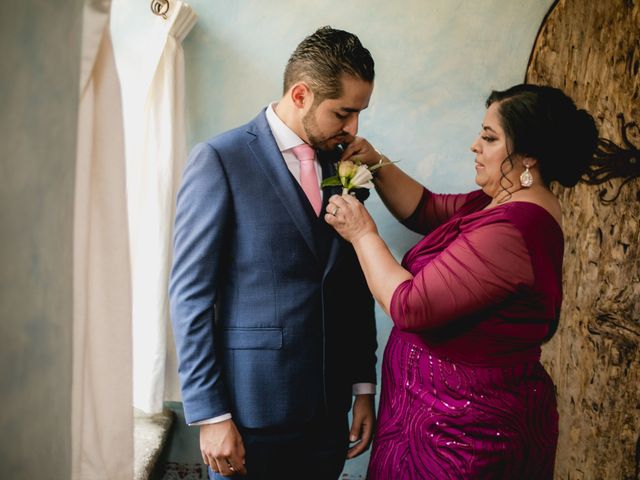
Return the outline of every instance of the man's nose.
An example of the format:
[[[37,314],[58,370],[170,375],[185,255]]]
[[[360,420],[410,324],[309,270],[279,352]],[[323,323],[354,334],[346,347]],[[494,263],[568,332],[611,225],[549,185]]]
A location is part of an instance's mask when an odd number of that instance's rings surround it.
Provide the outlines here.
[[[353,114],[355,115],[350,116],[343,128],[343,130],[350,134],[354,136],[357,134],[358,128],[359,117],[357,114]]]

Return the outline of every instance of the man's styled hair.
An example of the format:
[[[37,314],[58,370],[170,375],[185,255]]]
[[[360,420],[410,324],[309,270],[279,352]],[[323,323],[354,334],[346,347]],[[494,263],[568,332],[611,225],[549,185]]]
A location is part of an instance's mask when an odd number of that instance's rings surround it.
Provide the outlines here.
[[[372,83],[374,79],[374,62],[369,51],[363,47],[358,37],[348,32],[325,26],[305,38],[298,46],[289,59],[284,74],[284,94],[298,81],[304,81],[308,84],[315,96],[314,103],[318,103],[323,100],[341,97],[341,76],[345,74],[358,78],[366,82]]]

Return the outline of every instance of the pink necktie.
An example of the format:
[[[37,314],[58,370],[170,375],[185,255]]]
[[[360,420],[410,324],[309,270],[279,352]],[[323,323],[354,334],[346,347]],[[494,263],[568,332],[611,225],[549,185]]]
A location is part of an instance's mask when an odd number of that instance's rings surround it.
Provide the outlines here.
[[[322,198],[314,161],[315,157],[315,151],[308,144],[304,143],[293,148],[292,150],[294,154],[301,162],[300,175],[300,182],[301,186],[317,215],[319,215],[322,207]]]

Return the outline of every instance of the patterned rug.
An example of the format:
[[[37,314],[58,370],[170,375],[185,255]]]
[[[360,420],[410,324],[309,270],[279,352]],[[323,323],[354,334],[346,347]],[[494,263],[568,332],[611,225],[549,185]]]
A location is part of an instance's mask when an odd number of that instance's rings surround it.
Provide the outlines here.
[[[208,480],[207,474],[207,470],[203,464],[182,464],[171,462],[165,463],[162,480]],[[343,473],[340,477],[340,480],[364,480],[365,476],[356,474]]]
[[[204,465],[200,464],[180,464],[171,462],[165,464],[162,480],[207,480],[207,471]]]

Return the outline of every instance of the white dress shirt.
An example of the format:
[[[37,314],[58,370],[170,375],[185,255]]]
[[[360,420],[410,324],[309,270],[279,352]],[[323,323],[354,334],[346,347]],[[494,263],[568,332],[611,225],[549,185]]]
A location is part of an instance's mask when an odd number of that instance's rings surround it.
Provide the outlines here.
[[[293,152],[293,148],[304,143],[276,114],[274,108],[276,104],[275,102],[267,107],[265,112],[267,121],[280,151],[289,170],[296,180],[300,183],[300,161]],[[318,180],[320,185],[322,177],[322,170],[319,162],[316,156],[314,163]]]

